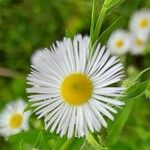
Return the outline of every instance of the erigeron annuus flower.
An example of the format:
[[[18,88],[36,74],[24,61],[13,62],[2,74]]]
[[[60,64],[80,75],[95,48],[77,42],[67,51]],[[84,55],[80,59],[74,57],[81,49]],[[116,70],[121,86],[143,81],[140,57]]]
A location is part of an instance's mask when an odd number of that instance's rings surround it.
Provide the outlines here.
[[[137,36],[144,39],[147,39],[150,35],[149,36],[150,32],[150,10],[146,9],[142,9],[139,11],[135,12],[131,18],[129,26],[132,33],[133,32],[139,35]]]
[[[94,49],[95,49],[93,56],[89,56],[89,38],[87,37],[81,38],[83,36],[79,35],[74,37],[73,41],[70,39],[64,38],[63,42],[56,42],[56,45],[54,45],[48,50],[43,51],[43,60],[45,61],[40,61],[32,66],[31,73],[27,78],[28,82],[32,87],[28,88],[27,91],[28,93],[32,93],[29,97],[29,101],[33,103],[32,106],[36,107],[34,111],[40,118],[44,116],[46,129],[50,128],[50,133],[55,131],[62,136],[67,134],[68,138],[73,136],[80,137],[84,136],[89,130],[92,132],[100,130],[102,126],[107,127],[107,123],[104,118],[104,116],[112,120],[114,119],[111,113],[117,113],[113,106],[119,107],[124,104],[124,103],[112,97],[120,96],[123,89],[122,87],[116,87],[112,84],[119,82],[123,76],[122,73],[123,66],[119,63],[116,56],[110,57],[109,51],[105,49],[105,45],[101,48],[99,43]]]
[[[122,29],[117,29],[119,30],[114,31],[110,36],[109,40],[107,44],[108,49],[110,50],[112,54],[119,55],[125,54],[125,53],[129,51],[130,46],[131,42],[131,39],[130,34]]]
[[[7,104],[3,111],[0,114],[0,135],[1,135],[7,138],[8,136],[19,133],[22,130],[26,131],[26,129],[27,131],[29,127],[28,124],[28,119],[31,113],[30,111],[26,112],[24,112],[24,110],[26,106],[25,102],[22,100],[16,100],[18,101],[13,101]]]
[[[130,50],[130,53],[134,55],[138,55],[142,54],[145,48],[146,48],[147,42],[147,41],[142,38],[137,36],[137,35],[132,34],[131,37],[132,35],[132,42]]]

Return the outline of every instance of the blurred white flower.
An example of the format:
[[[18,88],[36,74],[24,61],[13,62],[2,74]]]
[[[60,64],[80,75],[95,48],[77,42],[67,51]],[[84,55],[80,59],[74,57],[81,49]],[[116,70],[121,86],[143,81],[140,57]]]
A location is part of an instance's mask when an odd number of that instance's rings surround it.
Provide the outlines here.
[[[142,9],[139,11],[135,12],[131,18],[129,26],[132,33],[133,32],[135,34],[139,37],[145,40],[148,38],[149,38],[150,34],[150,10],[146,9]]]
[[[130,53],[134,55],[138,55],[142,54],[144,49],[146,48],[147,42],[147,41],[142,38],[137,36],[138,35],[131,34],[132,38],[131,48],[130,49]]]
[[[13,101],[7,104],[3,111],[0,114],[0,135],[5,137],[6,138],[11,135],[19,133],[22,130],[28,130],[29,126],[28,125],[28,119],[31,113],[30,111],[26,112],[24,112],[24,110],[26,106],[25,102],[22,100],[16,100],[18,101]]]
[[[117,29],[119,30],[114,31],[110,36],[109,40],[107,44],[108,49],[110,50],[112,54],[119,55],[120,55],[124,54],[128,52],[131,44],[131,38],[129,33],[121,29]]]
[[[67,134],[68,138],[72,137],[74,133],[76,137],[81,137],[87,134],[89,130],[92,132],[100,130],[102,126],[107,127],[107,123],[104,118],[105,116],[112,120],[114,119],[111,113],[117,113],[117,111],[113,108],[114,106],[119,107],[125,103],[113,98],[120,95],[123,89],[122,87],[115,87],[112,84],[119,82],[123,76],[122,68],[123,70],[123,65],[119,63],[116,56],[110,57],[110,54],[108,50],[105,50],[105,46],[101,48],[99,43],[95,48],[93,56],[89,55],[89,37],[83,37],[80,35],[74,37],[73,41],[70,39],[64,38],[63,42],[56,42],[56,45],[53,44],[52,48],[42,51],[41,57],[40,61],[32,66],[31,73],[27,78],[29,83],[32,87],[28,88],[27,92],[32,94],[29,97],[29,101],[34,103],[31,105],[37,108],[33,111],[39,116],[38,118],[44,117],[46,129],[50,128],[50,133],[55,131],[62,136]],[[46,60],[43,62],[42,60]]]

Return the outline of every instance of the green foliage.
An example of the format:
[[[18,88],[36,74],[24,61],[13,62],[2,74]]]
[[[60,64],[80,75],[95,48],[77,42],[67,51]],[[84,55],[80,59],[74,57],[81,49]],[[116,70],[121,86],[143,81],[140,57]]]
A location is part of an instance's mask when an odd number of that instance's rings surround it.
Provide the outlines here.
[[[109,145],[112,145],[116,143],[120,137],[121,135],[121,133],[126,122],[128,118],[128,116],[129,116],[132,109],[132,107],[135,101],[131,100],[132,101],[127,102],[125,107],[123,109],[121,113],[119,110],[118,114],[120,114],[115,118],[115,122],[110,124],[108,128],[108,134],[109,132],[108,138],[110,142],[109,141]]]
[[[105,0],[104,3],[104,7],[108,8],[106,9],[111,9],[113,7],[117,5],[119,5],[125,1],[126,0]]]
[[[125,96],[121,98],[123,100],[127,103],[120,114],[119,112],[114,123],[110,123],[109,125],[108,132],[109,133],[108,138],[110,142],[109,141],[109,145],[112,145],[116,143],[120,137],[123,129],[128,118],[131,112],[132,108],[136,101],[137,100],[143,95],[144,95],[147,90],[149,89],[150,85],[149,79],[148,81],[140,82],[138,81],[142,76],[145,73],[150,70],[150,68],[148,68],[142,71],[131,80],[130,79],[130,84],[128,85],[126,90],[124,94]]]
[[[103,43],[101,44],[105,44],[107,42],[109,35],[110,37],[111,32],[117,28],[119,28],[123,23],[124,25],[125,19],[124,21],[124,17],[121,16],[119,17],[115,20],[116,21],[112,23],[100,36],[98,40],[98,42]]]
[[[84,139],[82,138],[76,138],[74,137],[70,139],[67,139],[66,135],[65,137],[64,135],[61,139],[58,135],[52,134],[44,130],[33,130],[33,129],[26,132],[23,132],[9,137],[9,141],[13,143],[19,143],[19,145],[18,145],[20,149],[18,150],[24,150],[24,145],[26,144],[30,144],[30,148],[36,148],[42,150],[49,150],[48,143],[48,141],[53,140],[52,146],[51,149],[54,150],[60,150],[73,149],[71,150],[81,149],[79,148],[83,145]]]
[[[36,148],[42,150],[48,150],[49,148],[45,146],[49,146],[46,144],[48,144],[48,140],[53,139],[57,138],[56,137],[56,135],[51,134],[47,132],[44,130],[33,130],[33,129],[26,132],[23,132],[9,137],[9,141],[13,143],[19,143],[19,145],[17,145],[21,148],[19,150],[21,149],[24,150],[24,145],[27,144],[28,144],[30,148]]]
[[[86,139],[89,143],[90,144],[91,144],[94,149],[97,150],[103,150],[107,148],[101,146],[101,145],[95,138],[93,134],[89,132],[86,137]]]
[[[96,5],[99,3],[97,2],[99,1],[95,0],[93,2],[93,8],[91,22],[90,37],[90,45],[91,49],[92,47],[96,41],[100,38],[99,36],[103,22],[107,14],[107,11],[113,7],[119,5],[125,1],[126,0],[105,0],[101,7],[101,9],[98,15],[97,20],[96,18],[97,14],[96,13]]]

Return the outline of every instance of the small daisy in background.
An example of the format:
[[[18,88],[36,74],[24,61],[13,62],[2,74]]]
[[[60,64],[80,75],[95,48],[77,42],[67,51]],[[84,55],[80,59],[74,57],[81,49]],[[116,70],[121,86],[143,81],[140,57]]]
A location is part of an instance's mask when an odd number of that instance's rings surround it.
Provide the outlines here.
[[[28,120],[31,113],[30,111],[26,112],[24,112],[24,110],[26,106],[25,102],[22,100],[16,100],[18,101],[13,101],[7,104],[4,109],[0,114],[0,135],[6,138],[10,136],[11,135],[17,134],[18,133],[23,130],[25,131],[29,129]]]
[[[45,125],[46,129],[50,129],[50,132],[55,132],[61,136],[67,134],[68,139],[73,136],[82,137],[89,132],[100,131],[102,126],[107,127],[107,123],[105,117],[114,120],[112,113],[117,113],[114,107],[120,107],[125,104],[114,97],[121,96],[122,90],[123,92],[123,87],[117,87],[113,84],[122,80],[123,74],[123,65],[121,64],[116,56],[110,57],[110,52],[103,46],[102,48],[99,43],[94,49],[94,54],[91,56],[89,53],[89,37],[83,37],[80,35],[76,35],[73,40],[66,38],[62,41],[52,45],[50,49],[45,49],[42,53],[40,61],[32,66],[31,73],[27,78],[28,84],[32,86],[26,90],[30,93],[29,100],[34,108],[34,112],[39,116],[38,118],[45,117]]]
[[[143,39],[144,38],[139,37],[136,35],[131,34],[132,38],[131,48],[130,49],[130,53],[134,55],[140,55],[144,53],[144,49],[146,48],[147,44],[147,40]]]
[[[138,36],[139,37],[145,39],[149,38],[150,34],[149,36],[150,32],[150,10],[146,9],[142,9],[139,11],[135,12],[131,18],[129,25],[130,31],[137,34]]]
[[[107,48],[111,51],[112,54],[117,55],[122,55],[128,52],[130,48],[131,43],[131,39],[130,34],[126,31],[122,29],[118,29],[116,30],[111,34],[107,44]]]

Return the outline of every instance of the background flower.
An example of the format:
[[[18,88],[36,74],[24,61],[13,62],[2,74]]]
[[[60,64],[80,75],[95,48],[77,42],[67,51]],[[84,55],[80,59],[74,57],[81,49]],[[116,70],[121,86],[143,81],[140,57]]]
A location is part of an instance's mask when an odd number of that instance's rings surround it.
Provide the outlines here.
[[[131,43],[131,39],[130,34],[126,31],[122,29],[117,29],[119,30],[114,31],[110,36],[109,40],[107,44],[108,49],[110,50],[112,54],[118,55],[122,55],[128,52],[130,48]]]
[[[135,12],[131,18],[130,23],[129,25],[130,29],[133,33],[138,35],[138,37],[145,39],[147,39],[150,35],[150,10],[148,9],[142,9],[140,10],[136,12]]]
[[[144,49],[146,48],[147,44],[148,41],[143,39],[144,38],[141,38],[136,35],[131,34],[132,38],[131,46],[130,49],[130,53],[134,55],[140,55],[144,53]]]
[[[24,111],[24,110],[26,106],[25,102],[22,100],[16,100],[18,101],[13,101],[7,104],[3,111],[0,114],[0,135],[5,136],[3,137],[7,137],[11,135],[16,134],[23,130],[25,130],[25,131],[29,129],[28,123],[28,119],[31,113],[29,112],[31,111],[25,112]]]

